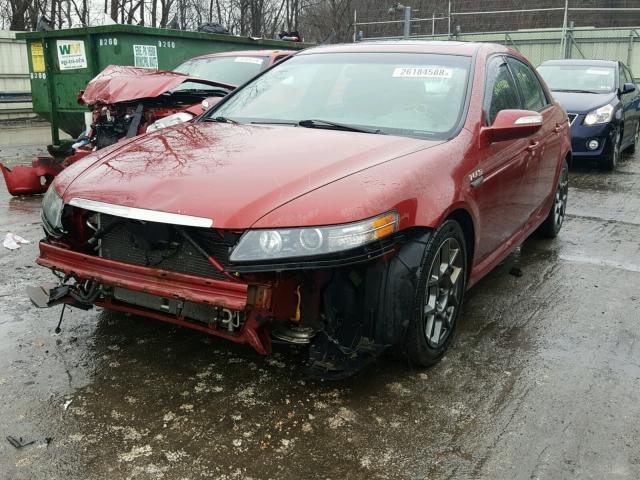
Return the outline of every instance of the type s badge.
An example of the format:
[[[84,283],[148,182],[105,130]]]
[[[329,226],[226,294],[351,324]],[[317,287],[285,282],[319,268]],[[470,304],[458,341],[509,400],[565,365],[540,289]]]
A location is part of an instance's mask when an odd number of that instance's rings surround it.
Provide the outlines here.
[[[87,59],[86,57],[84,41],[80,40],[57,40],[56,45],[56,49],[58,58],[58,62],[60,70],[69,70],[87,68]]]

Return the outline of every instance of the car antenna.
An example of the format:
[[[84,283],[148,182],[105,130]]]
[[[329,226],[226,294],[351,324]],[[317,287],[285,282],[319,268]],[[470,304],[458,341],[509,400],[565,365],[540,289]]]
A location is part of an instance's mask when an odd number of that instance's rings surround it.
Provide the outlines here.
[[[60,328],[65,310],[66,306],[66,303],[63,303],[62,309],[60,314],[59,321],[55,330],[55,334],[59,334],[61,332],[61,328]]]

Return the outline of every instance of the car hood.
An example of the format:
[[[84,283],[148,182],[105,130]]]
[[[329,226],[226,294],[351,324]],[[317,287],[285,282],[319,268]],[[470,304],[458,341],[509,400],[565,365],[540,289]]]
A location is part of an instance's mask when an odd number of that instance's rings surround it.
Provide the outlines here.
[[[615,93],[611,92],[605,93],[588,93],[566,92],[553,91],[552,93],[554,97],[568,113],[587,113],[612,101],[615,97]]]
[[[90,105],[98,103],[111,104],[139,99],[156,97],[187,81],[218,87],[222,87],[231,90],[236,86],[199,78],[172,71],[154,70],[124,66],[110,65],[88,83],[80,98],[82,103]]]
[[[58,188],[65,185],[64,199],[68,204],[74,197],[132,207],[213,219],[214,228],[248,228],[266,214],[300,196],[342,178],[384,162],[443,143],[412,138],[285,126],[245,125],[190,122],[142,136],[108,154],[86,157],[74,172],[77,176],[72,180],[63,175]],[[362,192],[353,191],[353,202],[365,202]]]

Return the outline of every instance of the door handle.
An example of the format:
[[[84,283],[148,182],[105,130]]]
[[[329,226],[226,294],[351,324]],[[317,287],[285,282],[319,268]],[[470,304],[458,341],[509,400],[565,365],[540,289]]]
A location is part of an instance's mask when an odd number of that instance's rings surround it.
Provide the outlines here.
[[[530,144],[527,148],[528,151],[534,151],[539,147],[541,142],[539,141],[533,141],[535,142],[531,142]]]

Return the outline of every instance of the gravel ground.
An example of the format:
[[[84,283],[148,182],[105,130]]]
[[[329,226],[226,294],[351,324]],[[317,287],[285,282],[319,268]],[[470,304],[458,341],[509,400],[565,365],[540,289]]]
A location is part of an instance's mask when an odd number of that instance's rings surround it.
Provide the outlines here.
[[[468,293],[456,341],[441,363],[430,370],[416,370],[385,358],[352,379],[338,382],[311,381],[301,371],[304,352],[283,348],[267,359],[254,354],[251,349],[151,320],[100,310],[67,312],[61,335],[53,335],[60,308],[36,310],[24,293],[25,286],[51,280],[53,275],[34,264],[39,237],[39,198],[11,198],[0,185],[0,233],[13,232],[33,241],[17,251],[0,251],[0,479],[287,479],[450,479],[640,479],[640,206],[640,155],[626,155],[615,173],[603,173],[588,165],[572,168],[568,219],[558,240],[531,239]],[[49,139],[46,127],[0,129],[0,159],[10,164],[27,163]],[[36,442],[16,450],[4,438],[11,435]]]

